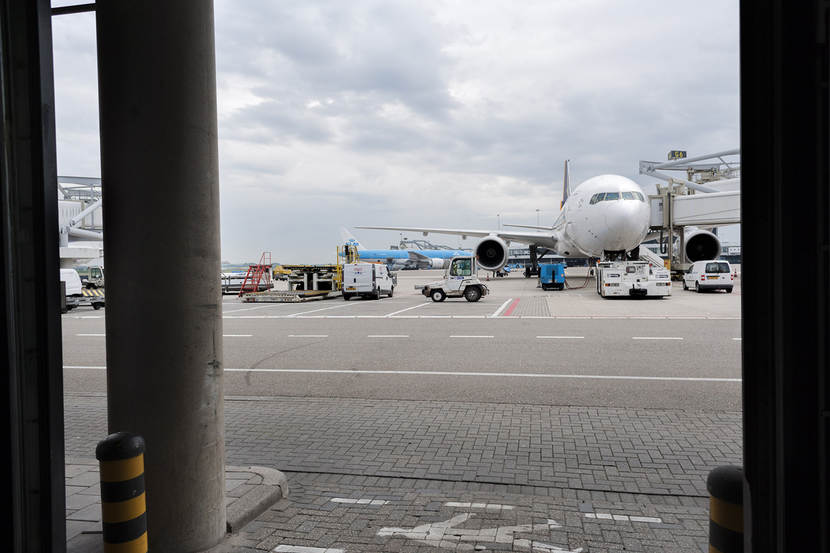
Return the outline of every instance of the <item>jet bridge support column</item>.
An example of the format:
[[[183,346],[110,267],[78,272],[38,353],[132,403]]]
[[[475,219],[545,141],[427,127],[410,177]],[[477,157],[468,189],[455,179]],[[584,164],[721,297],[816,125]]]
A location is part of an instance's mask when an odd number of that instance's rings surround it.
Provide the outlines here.
[[[108,421],[110,432],[127,431],[142,435],[146,442],[146,477],[149,550],[179,553],[206,550],[219,542],[225,534],[222,318],[221,313],[218,166],[213,3],[205,0],[128,2],[109,0],[96,3],[101,147],[107,278],[106,342],[107,350]]]

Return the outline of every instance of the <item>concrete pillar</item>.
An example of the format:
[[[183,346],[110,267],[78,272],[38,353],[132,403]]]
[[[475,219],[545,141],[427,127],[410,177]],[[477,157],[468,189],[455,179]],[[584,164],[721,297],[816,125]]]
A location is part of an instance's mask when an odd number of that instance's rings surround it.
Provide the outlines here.
[[[109,432],[126,431],[142,435],[146,442],[146,478],[149,550],[188,553],[209,548],[219,541],[225,533],[222,321],[221,315],[218,165],[213,5],[210,0],[98,0],[97,13],[101,149],[107,279],[106,335]]]

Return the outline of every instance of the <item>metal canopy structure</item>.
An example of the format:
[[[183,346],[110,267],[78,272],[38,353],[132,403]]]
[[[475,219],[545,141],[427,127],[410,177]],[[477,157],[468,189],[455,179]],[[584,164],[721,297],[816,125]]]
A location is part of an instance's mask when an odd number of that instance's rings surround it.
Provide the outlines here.
[[[718,189],[707,184],[712,181],[740,178],[740,160],[728,159],[740,155],[740,149],[733,149],[694,157],[669,160],[665,162],[639,161],[639,173],[645,175],[657,178],[671,184],[683,185],[691,190],[708,193],[720,191]],[[686,178],[667,174],[662,171],[682,171],[686,174]]]

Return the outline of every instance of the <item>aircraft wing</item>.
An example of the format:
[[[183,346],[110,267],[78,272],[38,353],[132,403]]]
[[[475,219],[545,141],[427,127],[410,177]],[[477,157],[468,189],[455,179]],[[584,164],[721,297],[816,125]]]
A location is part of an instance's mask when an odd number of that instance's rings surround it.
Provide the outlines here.
[[[557,241],[550,232],[533,231],[497,231],[485,230],[409,227],[387,227],[362,226],[354,228],[376,230],[386,230],[412,232],[419,232],[426,236],[430,233],[443,234],[461,236],[462,238],[471,237],[483,237],[494,235],[508,241],[515,241],[530,244],[538,244],[550,247],[552,243]]]

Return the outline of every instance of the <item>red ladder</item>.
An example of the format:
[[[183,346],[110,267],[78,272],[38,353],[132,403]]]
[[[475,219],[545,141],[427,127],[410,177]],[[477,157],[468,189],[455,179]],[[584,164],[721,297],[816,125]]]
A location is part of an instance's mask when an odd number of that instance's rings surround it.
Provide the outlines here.
[[[249,292],[258,292],[260,283],[264,280],[266,284],[270,284],[271,271],[271,252],[263,252],[259,264],[249,266],[248,270],[239,292],[238,297]]]

